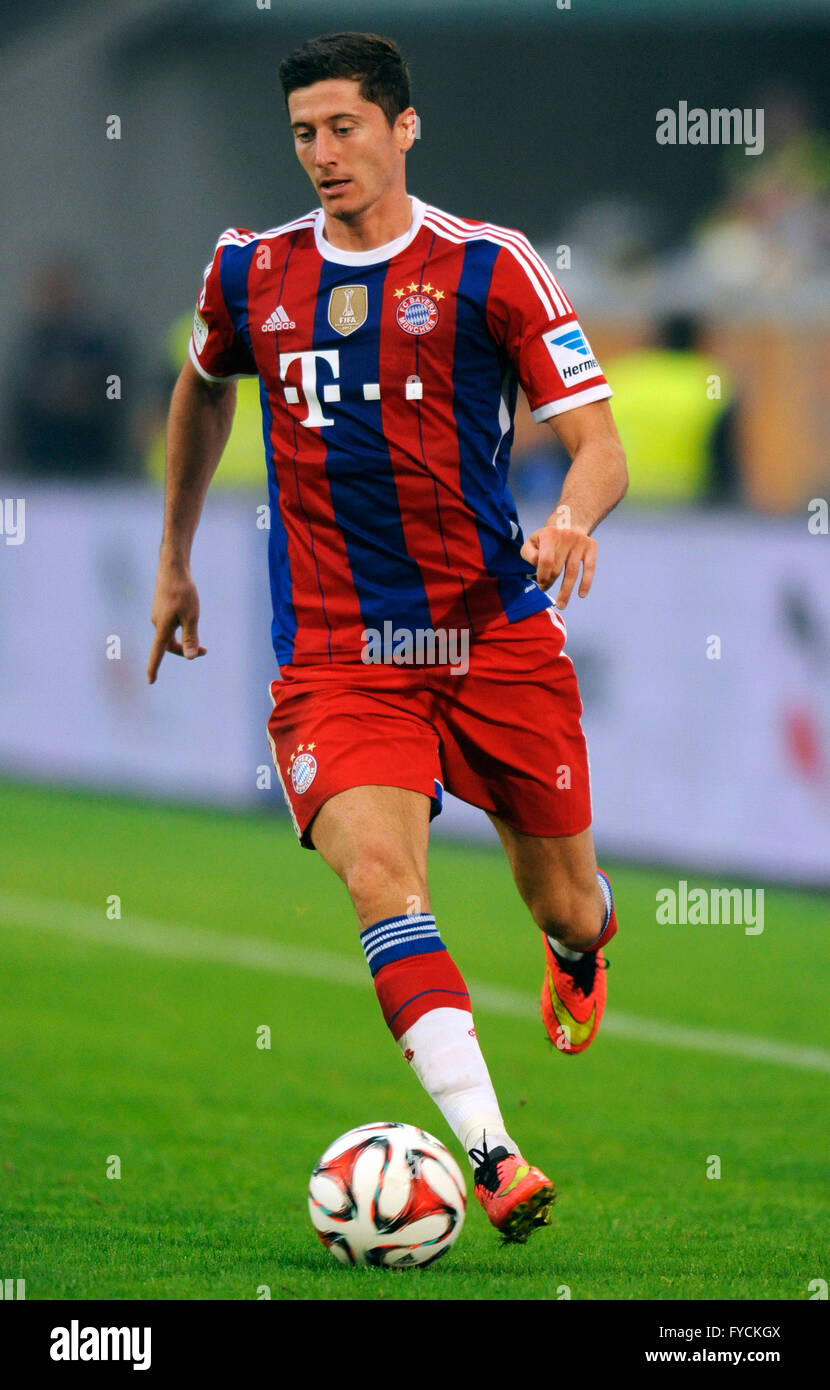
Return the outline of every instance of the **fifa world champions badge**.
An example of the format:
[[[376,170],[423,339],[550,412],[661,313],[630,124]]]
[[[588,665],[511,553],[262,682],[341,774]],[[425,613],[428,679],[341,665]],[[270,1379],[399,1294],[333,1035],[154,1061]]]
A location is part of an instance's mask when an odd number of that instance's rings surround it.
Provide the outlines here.
[[[317,745],[312,743],[306,746],[302,744],[292,753],[289,762],[290,774],[292,786],[296,794],[300,795],[308,790],[313,782],[316,775],[318,766],[317,761],[312,751]]]
[[[412,282],[408,286],[394,290],[397,301],[396,316],[398,324],[405,332],[416,335],[421,335],[429,332],[437,325],[439,318],[438,301],[445,297],[444,292],[436,288],[429,283],[423,284]]]
[[[342,336],[347,336],[363,325],[366,320],[368,311],[368,290],[366,285],[339,286],[332,289],[329,300],[328,319],[331,326]]]

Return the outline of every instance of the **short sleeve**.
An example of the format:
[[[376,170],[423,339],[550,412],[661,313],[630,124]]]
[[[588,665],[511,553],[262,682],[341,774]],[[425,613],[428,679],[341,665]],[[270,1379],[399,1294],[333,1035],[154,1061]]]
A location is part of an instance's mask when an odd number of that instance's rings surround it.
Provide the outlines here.
[[[539,422],[582,405],[613,395],[571,303],[547,265],[520,231],[503,231],[499,253],[494,264],[487,304],[488,327],[495,340],[503,347],[528,398],[534,419]]]
[[[222,381],[241,376],[257,375],[257,369],[248,347],[237,331],[228,309],[223,290],[223,275],[227,270],[225,259],[253,239],[253,234],[241,229],[230,229],[222,234],[217,244],[213,259],[205,269],[203,284],[196,306],[189,348],[190,359],[200,374],[209,381]]]

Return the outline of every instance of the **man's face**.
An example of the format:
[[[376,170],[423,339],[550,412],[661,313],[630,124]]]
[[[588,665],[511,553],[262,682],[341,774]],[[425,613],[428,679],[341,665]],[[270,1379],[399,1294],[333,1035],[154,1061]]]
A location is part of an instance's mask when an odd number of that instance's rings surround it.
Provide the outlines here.
[[[361,98],[359,81],[350,79],[328,79],[294,91],[287,100],[297,156],[313,183],[327,215],[347,221],[363,213],[390,189],[399,184],[403,188],[403,154],[411,145],[414,138],[415,113],[412,107],[401,113],[391,129],[382,108]]]

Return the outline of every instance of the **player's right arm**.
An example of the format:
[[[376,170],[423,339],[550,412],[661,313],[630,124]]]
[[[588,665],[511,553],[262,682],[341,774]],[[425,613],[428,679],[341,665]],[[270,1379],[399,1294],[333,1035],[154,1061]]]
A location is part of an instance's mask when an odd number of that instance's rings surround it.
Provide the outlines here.
[[[230,228],[218,240],[212,261],[205,267],[203,287],[198,298],[188,356],[174,389],[168,418],[165,487],[165,517],[152,615],[156,633],[148,664],[148,682],[154,683],[165,651],[190,659],[206,654],[198,639],[199,600],[190,572],[191,547],[208,488],[230,434],[236,401],[236,377],[257,374],[250,349],[238,334],[226,302],[222,279],[239,277],[240,269],[232,258],[255,238],[248,230]],[[248,269],[244,257],[240,273]],[[181,641],[175,637],[180,626]]]
[[[232,426],[236,396],[236,381],[209,381],[186,359],[173,393],[168,420],[164,525],[152,613],[156,636],[149,656],[148,683],[154,683],[165,651],[190,659],[206,654],[198,639],[199,599],[190,571],[191,547],[209,485],[221,457]],[[177,628],[181,627],[181,641],[176,639]]]

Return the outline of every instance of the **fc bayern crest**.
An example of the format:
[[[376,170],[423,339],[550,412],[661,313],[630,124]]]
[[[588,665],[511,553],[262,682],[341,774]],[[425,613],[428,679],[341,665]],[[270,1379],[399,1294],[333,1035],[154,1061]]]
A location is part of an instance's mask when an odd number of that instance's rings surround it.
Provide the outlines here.
[[[396,308],[397,322],[402,329],[410,334],[421,335],[429,332],[437,325],[439,315],[438,306],[431,295],[421,292],[412,293],[401,299]]]
[[[302,794],[308,790],[316,775],[318,764],[312,753],[304,752],[295,757],[291,764],[291,780],[294,791],[298,794]]]

